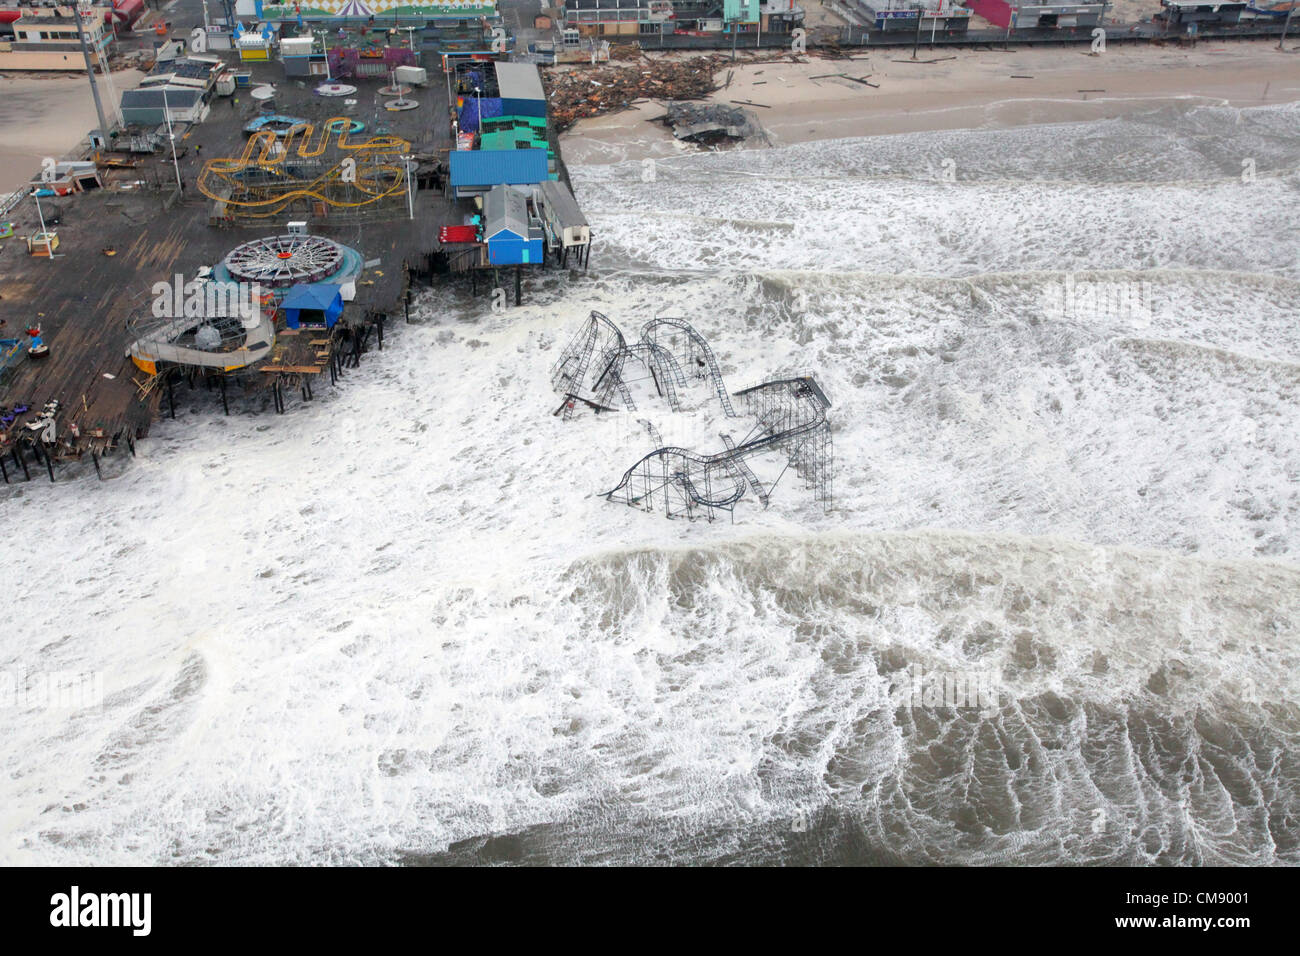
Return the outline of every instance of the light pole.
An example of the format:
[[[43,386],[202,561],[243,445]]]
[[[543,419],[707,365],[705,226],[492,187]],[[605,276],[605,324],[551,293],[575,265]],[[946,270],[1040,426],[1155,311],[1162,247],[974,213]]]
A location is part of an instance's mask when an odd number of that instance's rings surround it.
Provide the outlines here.
[[[33,195],[38,213],[38,217],[41,227],[41,236],[49,247],[49,238],[44,220],[39,197],[39,190],[33,190]],[[50,258],[53,258],[52,249]]]
[[[329,61],[329,51],[327,41],[327,30],[311,31],[314,38],[319,32],[320,41],[324,52],[327,78],[327,82],[332,82],[332,78]]]
[[[406,176],[406,188],[408,203],[408,215],[410,219],[414,220],[412,176],[415,171],[419,166],[413,156],[404,156],[403,160]]]
[[[183,185],[181,179],[175,146],[175,140],[167,97],[166,86],[163,86],[162,90],[164,103],[164,109],[166,122],[172,155],[175,174],[179,192],[183,193]]]
[[[1279,42],[1279,50],[1283,50],[1285,46],[1283,46],[1290,22],[1295,10],[1295,4],[1294,1],[1288,11],[1287,16],[1284,22],[1283,30]]]

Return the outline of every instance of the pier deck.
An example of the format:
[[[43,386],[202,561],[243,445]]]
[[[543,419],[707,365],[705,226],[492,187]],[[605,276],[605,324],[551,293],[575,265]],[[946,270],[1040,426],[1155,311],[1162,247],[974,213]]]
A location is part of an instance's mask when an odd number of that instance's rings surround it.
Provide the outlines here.
[[[39,325],[50,350],[47,358],[23,362],[0,383],[0,407],[30,406],[13,423],[0,427],[0,455],[38,454],[34,433],[25,427],[52,398],[60,402],[54,460],[100,454],[146,433],[166,392],[124,356],[133,335],[126,325],[133,312],[151,307],[154,285],[180,275],[192,280],[200,266],[216,265],[235,245],[260,236],[283,233],[292,213],[238,226],[212,224],[213,202],[197,190],[196,181],[205,159],[241,156],[247,141],[242,127],[257,114],[257,102],[242,88],[233,107],[229,97],[215,97],[205,123],[176,127],[176,151],[184,191],[178,191],[169,146],[151,155],[110,154],[118,163],[100,170],[105,188],[39,200],[48,228],[59,236],[54,258],[31,256],[22,237],[41,231],[36,201],[30,196],[5,217],[15,223],[15,235],[0,245],[0,339]],[[283,336],[267,363],[274,375],[256,365],[242,371],[245,390],[328,370],[341,352],[357,359],[377,323],[382,346],[382,317],[402,313],[412,268],[423,269],[439,245],[438,226],[459,222],[469,206],[446,199],[440,190],[411,188],[414,218],[409,217],[405,199],[381,219],[313,220],[310,231],[356,249],[367,262],[333,337],[323,345],[312,342],[318,335]],[[389,112],[383,105],[393,97],[379,93],[387,78],[348,79],[357,89],[352,106],[313,94],[315,83],[284,77],[280,63],[238,64],[253,73],[253,84],[270,83],[276,87],[276,112],[317,122],[342,114],[366,123],[365,135],[387,132],[409,141],[422,174],[444,161],[451,145],[446,84],[439,69],[430,70],[429,84],[407,95],[420,103],[416,109]]]

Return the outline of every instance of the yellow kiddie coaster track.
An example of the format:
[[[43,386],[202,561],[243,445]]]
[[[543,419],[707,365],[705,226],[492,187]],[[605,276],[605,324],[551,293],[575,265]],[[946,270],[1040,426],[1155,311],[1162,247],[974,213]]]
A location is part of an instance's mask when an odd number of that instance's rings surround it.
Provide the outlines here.
[[[325,121],[318,130],[313,122],[296,123],[282,136],[270,129],[253,132],[240,158],[214,158],[205,162],[196,185],[206,197],[225,204],[230,213],[256,218],[276,216],[296,201],[318,201],[336,209],[358,209],[403,193],[406,187],[406,169],[403,157],[412,147],[408,141],[392,135],[381,135],[356,143],[350,141],[351,118],[339,116]],[[339,153],[331,166],[320,161],[333,141]],[[285,160],[292,156],[308,162],[308,168]]]

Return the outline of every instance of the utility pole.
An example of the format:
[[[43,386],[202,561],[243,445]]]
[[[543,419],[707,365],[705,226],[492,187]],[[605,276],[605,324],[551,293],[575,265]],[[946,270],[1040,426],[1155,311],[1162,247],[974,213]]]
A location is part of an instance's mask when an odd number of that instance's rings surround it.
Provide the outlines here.
[[[105,117],[94,73],[94,69],[86,39],[85,27],[79,7],[74,3],[73,8],[78,30],[79,39],[101,132],[106,140],[112,130]]]
[[[403,160],[406,176],[406,190],[408,202],[408,215],[410,219],[414,219],[412,178],[418,168],[418,163],[413,156],[404,156]]]
[[[181,178],[175,145],[175,140],[167,97],[167,90],[165,84],[162,89],[165,116],[169,139],[171,146],[172,157],[178,188],[178,194],[183,194],[183,184]]]
[[[1294,1],[1288,11],[1287,16],[1284,22],[1283,30],[1279,42],[1279,50],[1283,50],[1285,46],[1283,46],[1290,22],[1295,10],[1295,3]]]
[[[40,203],[39,190],[34,190],[33,196],[38,213],[38,218],[40,222],[42,238],[49,244],[47,228],[43,216],[43,212]],[[51,254],[50,258],[53,258],[51,249]]]

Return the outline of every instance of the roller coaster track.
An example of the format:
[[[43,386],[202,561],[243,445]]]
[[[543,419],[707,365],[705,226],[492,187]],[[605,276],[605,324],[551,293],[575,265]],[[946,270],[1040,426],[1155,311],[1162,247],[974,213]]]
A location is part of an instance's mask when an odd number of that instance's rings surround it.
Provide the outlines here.
[[[604,406],[612,403],[612,396],[616,391],[624,406],[632,411],[636,407],[623,374],[628,357],[644,364],[654,382],[658,394],[665,398],[672,410],[679,411],[682,406],[679,390],[687,386],[682,361],[700,367],[700,377],[709,379],[727,416],[736,416],[716,358],[706,341],[684,320],[672,318],[655,319],[643,326],[641,340],[629,343],[615,324],[599,312],[592,312],[588,321],[567,345],[552,370],[552,385],[558,392],[587,403]],[[656,339],[659,333],[685,336],[686,347],[676,354]],[[595,368],[600,373],[589,386],[587,382],[597,344],[603,337],[605,341]]]
[[[358,208],[405,191],[407,171],[404,162],[395,162],[412,148],[408,140],[386,134],[355,143],[347,130],[352,120],[334,116],[319,127],[309,121],[295,127],[282,140],[272,129],[253,133],[239,158],[212,158],[205,163],[196,185],[208,198],[239,209],[246,215],[273,216],[298,199],[316,199],[335,208]],[[312,180],[300,182],[286,175],[283,180],[254,187],[237,177],[251,169],[283,174],[287,158],[294,153],[299,159],[314,160],[325,154],[333,139],[338,149],[355,155],[343,157]],[[342,186],[365,196],[359,200],[344,199],[331,192]],[[260,189],[270,191],[273,195],[252,199],[236,199],[231,197]],[[355,163],[350,167],[344,165],[349,158]]]
[[[762,432],[758,437],[736,446],[729,436],[722,436],[727,450],[709,456],[674,446],[666,446],[650,452],[625,472],[618,485],[603,494],[609,500],[620,493],[628,504],[637,504],[668,484],[677,483],[688,508],[695,507],[730,509],[749,486],[766,507],[770,491],[764,489],[745,461],[747,457],[777,448],[785,450],[793,462],[798,459],[805,443],[816,434],[829,430],[826,414],[829,403],[822,391],[810,377],[771,381],[737,392],[760,400],[773,396],[794,398],[786,415],[761,415]],[[717,497],[710,491],[700,495],[696,483],[702,475],[710,490],[714,474],[720,467],[732,477],[734,485],[730,492]],[[811,410],[811,415],[799,421],[788,421],[796,408]],[[658,477],[655,472],[668,477],[659,485],[652,488],[651,483]],[[638,477],[645,489],[639,493],[633,487]],[[807,466],[798,466],[800,471],[808,471]]]
[[[780,475],[767,486],[746,461],[751,456],[778,450],[786,455],[787,465],[813,486],[815,499],[829,508],[832,455],[830,428],[826,413],[831,403],[811,375],[795,374],[737,391],[756,419],[756,426],[740,445],[723,433],[724,451],[706,455],[665,443],[653,426],[641,419],[657,446],[624,472],[618,484],[602,495],[652,509],[660,495],[670,517],[675,513],[694,517],[702,509],[711,521],[716,509],[731,511],[748,489],[765,508]],[[580,402],[601,411],[611,410],[612,396],[617,392],[627,410],[636,410],[623,373],[628,359],[633,357],[648,369],[658,392],[676,412],[681,405],[678,389],[686,385],[683,362],[710,381],[727,416],[738,416],[712,349],[691,325],[679,318],[656,318],[644,325],[639,340],[629,344],[615,324],[594,310],[562,351],[551,370],[551,385],[566,398],[560,409],[567,420]]]
[[[552,387],[570,399],[579,399],[590,404],[599,406],[605,404],[598,399],[587,399],[581,394],[597,339],[603,331],[613,336],[616,346],[603,354],[620,354],[626,352],[626,342],[620,330],[604,314],[592,310],[588,320],[566,347],[552,369],[551,376]],[[621,396],[629,410],[636,409],[631,397],[620,377],[616,375],[615,379],[621,388]],[[562,407],[564,420],[570,420],[576,402],[570,400]]]
[[[681,405],[676,388],[685,386],[685,379],[677,362],[667,350],[653,343],[640,342],[607,350],[602,357],[603,370],[592,389],[598,394],[602,394],[601,389],[617,389],[629,410],[635,410],[635,405],[621,373],[628,357],[643,360],[655,383],[657,392],[667,400],[672,411],[680,411]]]
[[[608,402],[609,393],[616,390],[628,411],[636,411],[635,401],[620,374],[628,352],[624,348],[606,350],[602,355],[600,365],[603,369],[593,386],[593,393]]]
[[[667,446],[650,453],[626,472],[620,484],[603,495],[608,499],[629,485],[637,470],[652,463],[660,464],[660,475],[653,476],[662,483],[646,490],[649,495],[667,483],[676,482],[685,492],[684,499],[691,505],[706,507],[729,508],[743,496],[746,486],[744,478],[729,468],[729,454],[703,456],[684,448]],[[700,494],[690,476],[692,471],[712,486],[713,474],[719,470],[732,480],[730,490],[719,496]],[[626,499],[629,504],[639,504],[647,495],[634,495],[629,488]]]
[[[749,486],[753,490],[763,507],[766,508],[769,502],[769,496],[757,477],[742,456],[733,456],[730,460]],[[735,452],[736,444],[730,435],[722,433],[721,437],[729,452]]]
[[[651,320],[642,328],[641,337],[644,342],[656,343],[656,334],[660,328],[669,328],[686,335],[691,344],[703,358],[714,388],[728,417],[736,417],[719,365],[710,346],[689,323],[680,318],[662,317]]]

